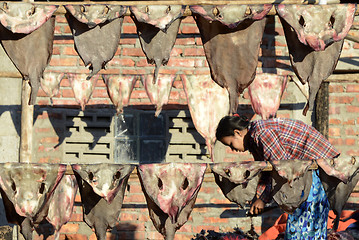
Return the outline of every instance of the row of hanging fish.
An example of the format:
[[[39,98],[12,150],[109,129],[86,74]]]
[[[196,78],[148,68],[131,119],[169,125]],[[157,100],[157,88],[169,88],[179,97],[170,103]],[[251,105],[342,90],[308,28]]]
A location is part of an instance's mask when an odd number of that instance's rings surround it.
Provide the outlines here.
[[[8,222],[18,224],[21,232],[26,240],[32,239],[32,231],[45,219],[52,224],[55,230],[55,239],[59,239],[59,232],[62,226],[70,220],[78,187],[79,188],[83,210],[83,220],[94,230],[98,240],[105,240],[107,230],[113,228],[119,220],[122,205],[130,174],[134,169],[136,165],[128,164],[71,164],[74,175],[65,175],[66,165],[62,164],[38,164],[4,163],[0,165],[0,190],[4,205]],[[161,164],[145,164],[137,166],[137,172],[147,204],[150,217],[156,229],[167,239],[172,240],[177,230],[186,223],[194,207],[197,196],[202,184],[207,165],[203,163],[165,163]],[[337,159],[324,159],[308,161],[300,160],[276,161],[270,162],[275,170],[271,172],[272,180],[272,197],[285,212],[292,213],[308,196],[312,180],[312,173],[308,170],[314,161],[319,165],[320,177],[332,208],[337,215],[336,228],[341,211],[359,179],[358,171],[359,163],[355,158],[341,158]],[[244,208],[247,203],[255,198],[258,181],[261,173],[267,166],[266,162],[249,161],[249,162],[214,163],[210,165],[216,181],[226,198]]]
[[[262,5],[223,5],[219,6],[209,5],[204,6],[194,5],[189,7],[200,31],[206,58],[209,64],[212,80],[222,87],[227,89],[229,96],[230,112],[236,112],[238,104],[238,95],[251,84],[255,77],[260,45],[266,23],[266,16],[274,5],[268,4]],[[280,4],[275,6],[283,26],[288,45],[291,64],[295,73],[303,84],[309,83],[309,99],[303,113],[313,109],[314,101],[321,82],[330,76],[335,67],[341,52],[344,39],[352,25],[356,8],[356,4],[316,5],[286,5]],[[25,79],[29,79],[32,89],[30,103],[34,105],[39,85],[43,78],[43,73],[51,57],[55,23],[53,15],[58,6],[8,2],[1,2],[0,7],[0,20],[1,24],[0,31],[1,42],[6,52],[19,70]],[[128,7],[119,5],[102,4],[90,5],[64,5],[67,11],[65,15],[73,34],[76,51],[92,72],[86,77],[87,81],[97,74],[113,57],[118,47],[123,19]],[[141,45],[149,63],[154,63],[156,66],[152,80],[156,88],[162,88],[161,84],[157,84],[159,67],[168,62],[186,6],[178,5],[129,6],[132,18],[136,25]],[[37,54],[32,54],[35,48]]]

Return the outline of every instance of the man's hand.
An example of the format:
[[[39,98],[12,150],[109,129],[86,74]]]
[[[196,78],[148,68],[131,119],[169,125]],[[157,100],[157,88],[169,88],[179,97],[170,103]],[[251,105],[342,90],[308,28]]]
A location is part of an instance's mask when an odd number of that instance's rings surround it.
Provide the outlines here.
[[[251,206],[250,211],[249,209],[249,214],[252,215],[257,215],[263,212],[263,211],[265,204],[261,199],[257,199]]]

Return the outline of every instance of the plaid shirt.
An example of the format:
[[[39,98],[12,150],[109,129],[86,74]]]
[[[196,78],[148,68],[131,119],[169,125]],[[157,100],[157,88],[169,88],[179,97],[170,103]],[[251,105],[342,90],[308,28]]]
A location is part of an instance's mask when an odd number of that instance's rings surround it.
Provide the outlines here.
[[[327,139],[314,128],[298,120],[275,118],[277,119],[259,120],[251,122],[249,130],[250,138],[249,150],[253,155],[256,160],[268,161],[275,160],[282,160],[303,159],[307,160],[325,158],[336,158],[340,153],[331,145]],[[265,202],[269,202],[271,185],[267,177],[258,183],[257,196]]]

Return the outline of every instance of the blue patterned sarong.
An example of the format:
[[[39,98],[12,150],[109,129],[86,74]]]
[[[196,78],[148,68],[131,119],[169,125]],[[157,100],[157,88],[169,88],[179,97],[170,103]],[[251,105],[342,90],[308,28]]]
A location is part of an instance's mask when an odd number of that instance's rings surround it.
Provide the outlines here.
[[[312,175],[313,180],[309,195],[307,200],[301,204],[299,208],[296,209],[294,213],[288,216],[286,228],[285,239],[288,240],[323,240],[327,239],[327,224],[329,209],[330,208],[328,200],[322,184],[318,176],[319,172],[318,170],[313,170]]]

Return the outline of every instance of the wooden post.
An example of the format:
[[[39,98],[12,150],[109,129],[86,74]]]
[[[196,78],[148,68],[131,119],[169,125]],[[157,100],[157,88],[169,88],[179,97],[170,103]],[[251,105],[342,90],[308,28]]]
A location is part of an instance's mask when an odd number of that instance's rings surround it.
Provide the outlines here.
[[[20,145],[19,162],[24,163],[31,163],[32,147],[32,143],[33,121],[34,107],[33,105],[29,105],[30,96],[31,92],[31,87],[29,83],[29,80],[23,80],[22,83],[21,106],[22,104],[21,117],[21,128]]]
[[[322,82],[319,90],[316,97],[315,119],[315,127],[321,134],[327,138],[328,138],[329,124],[329,82]]]

